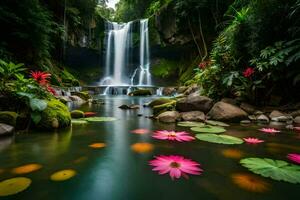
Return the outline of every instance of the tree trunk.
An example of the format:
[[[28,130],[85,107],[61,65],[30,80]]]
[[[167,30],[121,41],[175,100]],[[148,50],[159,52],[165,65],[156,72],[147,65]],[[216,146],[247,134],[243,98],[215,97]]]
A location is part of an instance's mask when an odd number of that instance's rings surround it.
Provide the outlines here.
[[[198,14],[199,18],[199,23],[200,35],[202,40],[203,46],[204,54],[202,58],[202,60],[203,62],[206,58],[208,54],[207,49],[207,47],[203,33],[202,24],[201,17],[200,13]]]
[[[201,50],[196,38],[191,25],[190,19],[188,16],[188,22],[189,28],[193,38],[195,44],[196,44],[198,52],[200,57],[202,58],[202,55]]]

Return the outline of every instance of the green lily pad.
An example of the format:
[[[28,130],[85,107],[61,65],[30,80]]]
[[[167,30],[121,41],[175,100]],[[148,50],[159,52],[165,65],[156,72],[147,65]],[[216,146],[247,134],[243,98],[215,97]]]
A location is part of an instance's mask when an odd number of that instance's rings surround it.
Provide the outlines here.
[[[244,141],[242,139],[235,137],[227,135],[208,134],[198,134],[197,133],[196,138],[200,140],[209,142],[213,143],[224,144],[231,144],[229,145],[236,144],[242,144]]]
[[[207,126],[199,127],[192,127],[191,130],[196,132],[209,133],[222,133],[227,131],[222,127],[215,126],[205,125]]]
[[[81,125],[89,123],[85,120],[83,119],[72,119],[71,123],[72,121],[72,124],[77,125]]]
[[[113,117],[89,117],[91,118],[87,118],[83,119],[89,122],[105,122],[116,121],[117,119]]]
[[[223,122],[210,120],[205,121],[206,123],[213,126],[217,126],[226,127],[230,126],[230,125]]]
[[[187,121],[183,121],[185,122],[180,122],[177,124],[178,126],[187,127],[201,127],[205,126],[205,124],[201,122],[197,122]]]
[[[285,181],[291,183],[300,183],[300,166],[293,165],[281,160],[274,160],[266,158],[247,158],[240,160],[240,163],[254,173],[258,174],[264,177],[268,177],[278,181]]]

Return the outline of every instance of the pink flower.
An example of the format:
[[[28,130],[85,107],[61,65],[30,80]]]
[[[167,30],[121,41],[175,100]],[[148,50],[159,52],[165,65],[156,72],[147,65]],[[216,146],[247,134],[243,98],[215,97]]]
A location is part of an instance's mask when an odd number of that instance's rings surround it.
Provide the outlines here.
[[[143,134],[147,134],[150,133],[150,130],[146,129],[134,129],[136,130],[132,130],[131,133],[143,135]]]
[[[249,67],[243,72],[243,76],[247,78],[253,75],[254,71],[254,68]]]
[[[293,129],[298,132],[300,132],[300,127],[294,127]]]
[[[186,178],[188,178],[188,174],[196,175],[200,175],[203,171],[200,167],[200,164],[196,162],[189,159],[187,159],[181,156],[173,155],[169,155],[171,156],[156,156],[155,159],[150,161],[149,164],[150,165],[154,167],[151,171],[157,171],[161,175],[169,173],[173,181],[175,177],[176,178],[178,179],[182,176]]]
[[[265,133],[274,134],[275,133],[279,133],[280,131],[273,128],[261,128],[263,129],[258,129],[261,131]]]
[[[297,164],[300,164],[300,154],[288,154],[287,158]]]
[[[158,131],[154,132],[154,133],[152,137],[157,139],[164,140],[170,140],[174,141],[175,140],[180,142],[191,141],[195,139],[194,137],[190,136],[188,132],[182,131],[183,132],[179,132],[163,130],[162,131]]]
[[[257,144],[265,142],[263,141],[265,140],[261,140],[257,138],[243,138],[244,141],[249,144]]]

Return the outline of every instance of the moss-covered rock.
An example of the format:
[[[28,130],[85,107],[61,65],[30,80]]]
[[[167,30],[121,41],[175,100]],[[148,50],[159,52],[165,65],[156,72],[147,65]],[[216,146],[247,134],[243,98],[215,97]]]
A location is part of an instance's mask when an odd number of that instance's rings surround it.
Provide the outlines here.
[[[167,98],[160,98],[156,99],[152,101],[148,104],[148,106],[154,108],[152,107],[156,106],[168,103],[175,101],[174,100]]]
[[[84,118],[85,116],[83,111],[77,110],[72,110],[74,111],[70,111],[72,112],[70,113],[72,118],[75,119]]]
[[[73,92],[70,94],[77,96],[86,101],[92,98],[90,94],[86,91],[81,91],[83,92]]]
[[[58,100],[54,99],[53,99],[49,101],[48,102],[47,107],[41,114],[41,119],[39,123],[37,125],[38,128],[49,130],[58,128],[62,128],[70,126],[71,122],[71,116],[69,111],[66,105],[65,105]]]
[[[154,106],[153,109],[153,114],[156,116],[164,112],[169,111],[174,111],[176,106],[176,102],[177,101],[173,100],[171,102],[160,105]]]
[[[152,93],[150,89],[139,89],[137,90],[130,93],[129,92],[129,96],[147,96],[152,95]]]
[[[1,112],[0,113],[0,123],[2,123],[14,126],[15,128],[16,124],[16,123],[18,115],[17,113],[9,111],[3,111]]]

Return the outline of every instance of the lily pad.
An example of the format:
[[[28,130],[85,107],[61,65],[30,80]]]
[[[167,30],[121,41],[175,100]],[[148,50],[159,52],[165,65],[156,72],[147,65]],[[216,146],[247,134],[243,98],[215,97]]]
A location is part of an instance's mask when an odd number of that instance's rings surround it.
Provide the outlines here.
[[[85,120],[81,119],[72,119],[71,123],[75,125],[81,125],[89,123]]]
[[[222,127],[215,126],[211,126],[207,125],[208,126],[198,127],[192,127],[191,130],[196,132],[209,133],[222,133],[227,131]]]
[[[83,119],[89,122],[105,122],[116,121],[117,119],[113,117],[89,117],[91,118],[87,118]]]
[[[75,171],[71,169],[66,169],[68,170],[64,170],[56,172],[55,173],[51,175],[50,179],[53,181],[64,181],[69,179],[76,175],[76,171]]]
[[[213,126],[217,126],[226,127],[230,126],[230,125],[223,122],[210,120],[205,121],[206,123]]]
[[[187,127],[201,127],[205,126],[205,124],[201,122],[197,122],[187,121],[183,121],[185,122],[180,122],[177,124],[178,126]]]
[[[32,181],[28,178],[24,177],[15,177],[17,178],[13,178],[5,180],[1,182],[0,183],[0,196],[7,196],[16,194],[23,191],[29,187]]]
[[[242,144],[244,141],[242,139],[235,137],[227,135],[208,134],[198,134],[197,133],[196,138],[200,140],[209,142],[214,143],[223,144],[227,144],[231,145],[236,144]]]
[[[12,168],[12,173],[17,174],[25,174],[33,172],[38,170],[42,168],[43,167],[39,164],[31,163],[33,164],[29,164],[14,168],[13,170]]]
[[[287,182],[297,184],[295,183],[300,183],[300,166],[293,165],[281,160],[274,160],[266,158],[247,158],[240,160],[240,163],[254,173],[258,174],[264,177],[268,177],[278,181],[285,181]]]

